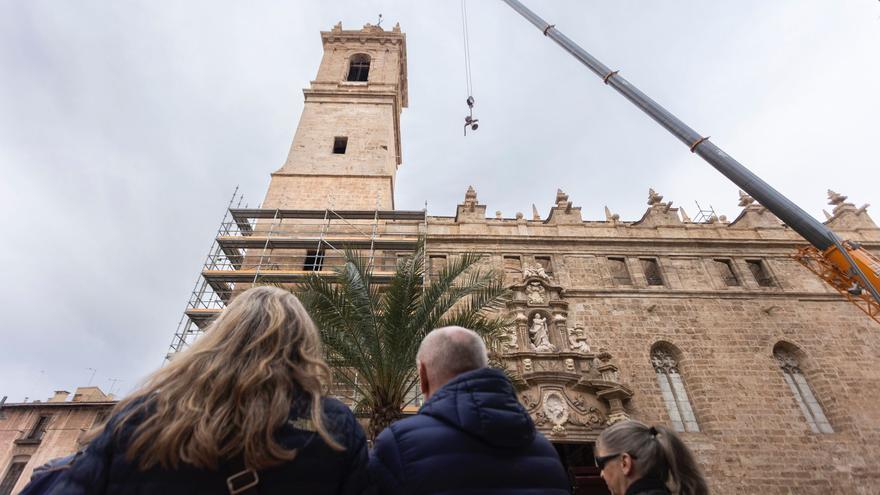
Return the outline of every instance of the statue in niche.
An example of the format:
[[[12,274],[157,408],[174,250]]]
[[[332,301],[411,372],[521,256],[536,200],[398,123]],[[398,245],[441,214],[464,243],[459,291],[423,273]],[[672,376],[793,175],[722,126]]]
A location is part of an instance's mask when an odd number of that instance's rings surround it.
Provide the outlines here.
[[[524,278],[532,277],[536,277],[544,279],[549,281],[549,277],[544,268],[539,264],[537,265],[529,265],[524,268],[523,273]]]
[[[545,301],[545,296],[546,290],[540,282],[536,281],[531,281],[528,285],[525,290],[527,297],[527,304],[544,304],[546,300]]]
[[[572,351],[584,353],[589,353],[591,349],[586,339],[583,328],[578,325],[568,330],[568,335],[570,346]]]
[[[549,341],[549,332],[546,320],[546,318],[541,316],[539,313],[536,313],[533,318],[531,326],[529,330],[529,335],[533,350],[540,352],[553,352],[557,350],[555,346]]]

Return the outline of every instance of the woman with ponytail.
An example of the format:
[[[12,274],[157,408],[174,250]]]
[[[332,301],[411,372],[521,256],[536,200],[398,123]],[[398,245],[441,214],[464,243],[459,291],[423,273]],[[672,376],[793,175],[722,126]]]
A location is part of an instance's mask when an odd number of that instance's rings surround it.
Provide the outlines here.
[[[179,494],[272,494],[279,493],[338,494],[359,494],[367,489],[367,452],[364,432],[349,409],[340,402],[324,397],[330,371],[324,360],[318,331],[297,298],[287,291],[272,287],[256,287],[239,294],[190,348],[174,356],[170,362],[147,378],[146,383],[117,405],[107,424],[98,431],[86,449],[54,483],[49,493],[79,494],[122,493],[174,495]]]
[[[600,435],[596,444],[596,464],[600,468],[602,476],[613,495],[701,495],[708,494],[708,487],[694,456],[674,432],[662,426],[649,426],[636,421],[623,421],[610,426]]]

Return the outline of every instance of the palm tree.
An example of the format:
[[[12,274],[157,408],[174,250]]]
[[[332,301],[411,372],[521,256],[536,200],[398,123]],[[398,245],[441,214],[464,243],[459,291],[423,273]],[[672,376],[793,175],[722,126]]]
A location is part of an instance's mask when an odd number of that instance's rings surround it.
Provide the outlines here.
[[[328,358],[339,378],[361,398],[355,409],[368,412],[370,419],[369,434],[372,439],[388,425],[402,416],[401,410],[407,397],[414,397],[418,381],[415,363],[418,346],[427,333],[436,328],[449,325],[459,325],[473,330],[490,340],[511,323],[497,314],[508,294],[501,280],[495,273],[478,265],[481,257],[475,254],[464,254],[456,257],[426,285],[424,241],[420,241],[413,255],[400,261],[391,280],[382,282],[374,278],[370,259],[346,250],[342,265],[336,268],[334,277],[323,277],[317,274],[310,275],[296,292],[320,329]]]

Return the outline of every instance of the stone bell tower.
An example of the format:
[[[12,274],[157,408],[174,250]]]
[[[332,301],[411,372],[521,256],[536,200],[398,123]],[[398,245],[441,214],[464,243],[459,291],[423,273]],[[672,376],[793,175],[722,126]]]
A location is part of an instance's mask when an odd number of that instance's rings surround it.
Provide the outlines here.
[[[399,119],[402,109],[407,106],[406,42],[398,24],[390,31],[368,24],[359,30],[343,30],[340,22],[330,32],[321,32],[324,54],[316,77],[304,91],[304,108],[286,162],[274,173],[262,207],[283,209],[394,210],[393,194],[397,168],[401,163],[400,126]]]

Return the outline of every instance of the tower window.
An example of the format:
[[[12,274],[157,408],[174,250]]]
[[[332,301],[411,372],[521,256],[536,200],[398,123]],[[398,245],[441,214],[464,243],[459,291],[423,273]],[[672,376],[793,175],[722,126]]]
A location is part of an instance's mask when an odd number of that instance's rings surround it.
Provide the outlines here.
[[[700,431],[681,376],[679,372],[679,365],[675,350],[660,345],[651,352],[651,362],[655,370],[657,380],[660,387],[662,398],[668,412],[675,431],[683,431],[696,432]]]
[[[356,54],[351,58],[347,81],[358,82],[367,82],[369,73],[370,63],[370,57],[365,54]]]
[[[623,285],[628,286],[632,285],[632,283],[628,268],[627,269],[626,259],[621,257],[609,257],[608,260],[610,267],[612,277],[618,286]]]
[[[759,286],[764,287],[771,287],[775,285],[765,265],[762,260],[746,260],[749,269],[752,273]]]
[[[522,264],[520,256],[510,255],[504,255],[503,258],[504,271],[507,275],[512,276],[518,276],[522,271]]]
[[[833,430],[823,411],[801,371],[799,360],[796,354],[778,344],[774,350],[774,356],[782,370],[784,379],[791,391],[801,411],[813,432],[820,433],[833,433]]]
[[[714,261],[722,281],[728,286],[739,286],[740,283],[733,269],[731,260],[725,259],[715,259]]]
[[[305,257],[304,266],[304,270],[309,271],[321,271],[322,269],[324,258],[324,254],[323,250],[308,250]]]
[[[663,279],[657,259],[644,258],[640,259],[644,272],[647,284],[651,286],[659,286],[664,285]]]
[[[333,154],[345,154],[347,147],[347,137],[334,137]]]

